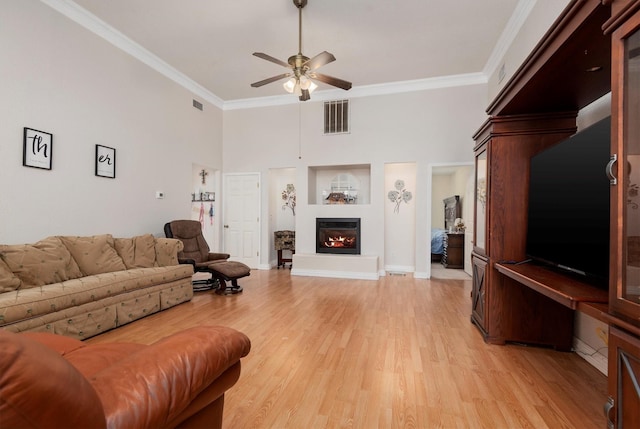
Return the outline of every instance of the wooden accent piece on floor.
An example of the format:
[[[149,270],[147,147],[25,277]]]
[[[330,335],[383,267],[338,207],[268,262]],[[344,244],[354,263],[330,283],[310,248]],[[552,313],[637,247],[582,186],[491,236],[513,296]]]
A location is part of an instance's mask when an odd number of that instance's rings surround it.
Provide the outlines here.
[[[91,343],[126,341],[150,343],[180,329],[205,324],[230,326],[247,334],[253,343],[251,353],[243,360],[240,381],[225,394],[224,428],[432,428],[556,428],[560,427],[601,428],[606,427],[602,407],[606,400],[606,377],[576,354],[516,345],[497,346],[486,344],[478,331],[469,321],[471,280],[415,279],[409,275],[383,277],[377,281],[291,276],[287,270],[255,270],[243,282],[244,294],[222,297],[211,292],[198,292],[191,301],[87,340]]]

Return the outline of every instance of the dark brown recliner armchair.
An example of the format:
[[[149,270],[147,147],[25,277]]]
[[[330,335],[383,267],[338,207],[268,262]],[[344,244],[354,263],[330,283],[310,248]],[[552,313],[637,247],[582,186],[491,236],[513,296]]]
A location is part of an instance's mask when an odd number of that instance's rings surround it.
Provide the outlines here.
[[[244,264],[226,260],[231,256],[226,253],[212,253],[202,233],[202,228],[200,222],[195,220],[175,220],[164,224],[164,231],[167,238],[176,238],[183,242],[185,248],[177,254],[179,262],[191,264],[196,272],[205,272],[211,274],[211,279],[193,281],[195,291],[214,289],[221,294],[233,294],[241,292],[242,288],[237,283],[238,278],[249,275],[251,269]],[[227,287],[225,281],[232,281],[232,287]]]

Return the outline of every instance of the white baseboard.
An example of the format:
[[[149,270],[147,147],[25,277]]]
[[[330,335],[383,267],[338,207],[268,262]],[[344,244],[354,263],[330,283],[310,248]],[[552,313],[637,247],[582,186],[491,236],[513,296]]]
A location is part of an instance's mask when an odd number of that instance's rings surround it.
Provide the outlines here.
[[[608,359],[607,357],[576,337],[575,336],[573,340],[574,346],[574,350],[576,354],[585,360],[597,369],[606,376],[608,373]]]
[[[379,278],[378,273],[365,272],[343,271],[310,270],[308,269],[298,269],[294,266],[291,271],[291,275],[298,276],[323,277],[330,278],[356,279],[369,280],[378,280]]]
[[[414,272],[416,267],[412,266],[388,265],[385,265],[385,271],[388,273],[400,273],[409,274]]]

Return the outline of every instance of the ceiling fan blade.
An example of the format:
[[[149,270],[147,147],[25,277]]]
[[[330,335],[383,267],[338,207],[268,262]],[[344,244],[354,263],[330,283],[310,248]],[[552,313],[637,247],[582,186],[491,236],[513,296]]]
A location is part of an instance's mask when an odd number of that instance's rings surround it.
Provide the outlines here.
[[[347,81],[330,76],[318,73],[312,73],[309,77],[339,88],[346,90],[351,89],[352,83]]]
[[[291,73],[285,73],[280,75],[279,75],[268,78],[261,81],[255,82],[251,84],[251,87],[257,88],[262,86],[276,81],[290,76],[293,74]]]
[[[310,59],[303,64],[303,66],[307,66],[311,72],[312,71],[317,69],[320,67],[336,60],[335,56],[327,51],[324,51]]]
[[[274,63],[282,66],[287,68],[291,68],[291,66],[287,63],[283,61],[273,57],[267,54],[259,52],[254,52],[253,55],[255,56]]]
[[[306,101],[310,99],[310,95],[309,90],[302,90],[302,94],[299,96],[299,100],[302,101]]]

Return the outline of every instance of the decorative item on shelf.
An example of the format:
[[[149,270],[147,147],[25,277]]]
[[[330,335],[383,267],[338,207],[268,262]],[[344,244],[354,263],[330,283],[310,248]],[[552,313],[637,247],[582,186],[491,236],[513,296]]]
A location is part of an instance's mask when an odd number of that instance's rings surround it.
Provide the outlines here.
[[[329,193],[323,191],[324,200],[326,204],[357,204],[357,192],[345,190],[346,191],[333,191]]]
[[[193,203],[194,202],[205,201],[215,201],[215,192],[196,192],[191,194]]]
[[[459,233],[460,233],[464,232],[466,227],[465,226],[463,219],[459,218],[456,218],[454,222],[455,231]]]
[[[286,189],[282,191],[281,197],[284,202],[283,207],[282,205],[282,210],[285,210],[287,207],[291,209],[294,216],[295,216],[296,198],[296,192],[294,184],[287,184]]]
[[[395,182],[394,186],[396,190],[388,191],[388,199],[395,204],[394,212],[399,214],[399,207],[402,202],[408,203],[412,198],[412,192],[405,190],[405,184],[403,180],[398,179]]]

